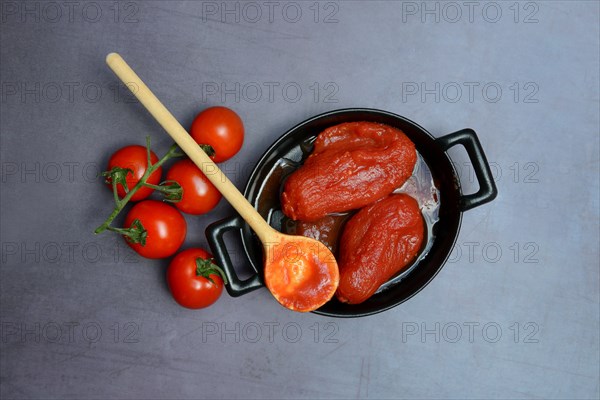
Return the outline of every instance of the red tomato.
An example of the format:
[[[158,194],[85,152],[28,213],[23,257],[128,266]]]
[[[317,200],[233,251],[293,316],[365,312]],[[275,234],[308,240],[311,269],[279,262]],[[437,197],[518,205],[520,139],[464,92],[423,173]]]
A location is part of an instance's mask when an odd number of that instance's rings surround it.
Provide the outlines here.
[[[244,127],[241,118],[232,110],[228,108],[219,106],[209,108],[198,114],[192,124],[191,131],[191,135],[197,143],[211,145],[215,151],[215,155],[211,157],[215,163],[222,162],[227,160],[234,156],[241,148],[244,140]]]
[[[147,151],[145,147],[138,145],[131,145],[122,148],[113,154],[109,161],[107,170],[111,170],[115,167],[126,168],[132,169],[133,173],[127,173],[126,180],[128,189],[132,189],[139,181],[146,171],[147,167]],[[145,199],[152,193],[153,189],[145,187],[142,187],[132,196],[131,201],[137,201]],[[151,184],[159,185],[162,174],[162,168],[159,167],[154,173],[148,177],[147,182]],[[122,184],[117,184],[118,197],[123,198],[126,194]],[[151,151],[151,161],[154,165],[158,160],[158,157]],[[108,186],[112,189],[112,185],[109,184]]]
[[[202,172],[191,160],[186,159],[176,162],[168,171],[166,177],[167,181],[174,180],[183,188],[183,195],[182,199],[174,204],[178,209],[186,213],[196,215],[203,214],[213,209],[219,202],[222,196],[221,194]]]
[[[125,227],[130,228],[135,220],[139,220],[147,232],[146,236],[145,245],[141,243],[131,243],[131,240],[126,239],[129,246],[142,256],[148,258],[163,258],[171,256],[178,250],[185,240],[187,229],[186,221],[178,210],[171,206],[159,201],[153,200],[146,200],[136,204],[128,213],[125,220]]]
[[[167,282],[175,301],[182,306],[193,309],[198,309],[207,307],[213,304],[221,295],[223,288],[222,270],[212,263],[212,256],[204,250],[199,248],[191,248],[183,251],[176,255],[171,262],[167,271]]]

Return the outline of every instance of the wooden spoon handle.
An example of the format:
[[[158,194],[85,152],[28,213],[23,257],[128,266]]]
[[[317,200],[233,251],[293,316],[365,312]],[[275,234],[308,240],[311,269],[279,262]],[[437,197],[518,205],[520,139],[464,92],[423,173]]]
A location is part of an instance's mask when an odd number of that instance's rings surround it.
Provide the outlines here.
[[[275,232],[226,176],[198,145],[176,119],[144,83],[119,54],[110,52],[106,58],[106,62],[112,70],[131,91],[157,121],[207,177],[252,228],[263,242],[269,241],[270,236]]]

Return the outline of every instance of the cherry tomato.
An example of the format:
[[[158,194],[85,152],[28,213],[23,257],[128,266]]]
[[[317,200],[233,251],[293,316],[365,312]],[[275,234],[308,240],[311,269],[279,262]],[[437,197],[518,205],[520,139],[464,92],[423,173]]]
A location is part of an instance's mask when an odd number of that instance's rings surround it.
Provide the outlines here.
[[[198,215],[203,214],[213,209],[219,202],[222,196],[221,194],[196,165],[190,160],[185,159],[177,162],[168,170],[166,177],[168,181],[172,180],[177,182],[183,189],[183,195],[182,200],[173,204],[181,211],[189,214]]]
[[[126,180],[128,189],[132,189],[139,181],[146,171],[147,165],[147,149],[139,145],[131,145],[122,148],[115,152],[111,157],[109,161],[107,170],[111,170],[116,167],[132,169],[132,173],[127,173]],[[146,187],[142,187],[132,196],[131,201],[137,201],[145,199],[152,193],[153,189]],[[160,167],[148,177],[147,182],[151,184],[159,185],[162,174],[162,168]],[[117,191],[120,198],[123,198],[126,194],[123,185],[119,183],[117,186]],[[157,162],[159,158],[151,151],[151,161],[153,164]],[[112,185],[110,183],[108,186],[112,189]]]
[[[145,200],[138,203],[130,210],[125,219],[125,227],[129,228],[133,225],[135,220],[139,220],[146,230],[145,245],[141,243],[133,243],[127,239],[126,240],[129,246],[142,256],[148,258],[163,258],[171,256],[178,250],[185,240],[187,229],[186,221],[180,212],[173,207],[162,202],[154,200]]]
[[[176,302],[182,306],[193,309],[198,309],[207,307],[213,304],[221,295],[223,288],[223,279],[224,275],[222,270],[212,263],[212,256],[204,250],[199,248],[192,248],[183,251],[176,255],[169,265],[167,272],[167,283]]]
[[[211,145],[215,151],[215,155],[211,157],[215,163],[222,162],[227,160],[234,156],[241,148],[244,140],[244,127],[241,118],[232,110],[225,107],[218,106],[206,109],[197,115],[192,124],[191,131],[191,135],[197,143]]]

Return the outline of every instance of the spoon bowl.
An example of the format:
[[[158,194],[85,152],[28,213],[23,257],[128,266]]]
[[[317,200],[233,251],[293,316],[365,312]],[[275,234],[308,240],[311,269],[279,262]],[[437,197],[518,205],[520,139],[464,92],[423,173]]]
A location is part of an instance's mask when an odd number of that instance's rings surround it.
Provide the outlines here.
[[[339,273],[337,263],[332,253],[325,245],[318,241],[307,237],[279,234],[274,236],[274,242],[263,242],[265,258],[264,274],[266,286],[279,303],[291,310],[302,312],[313,311],[329,301],[334,295],[339,283]]]

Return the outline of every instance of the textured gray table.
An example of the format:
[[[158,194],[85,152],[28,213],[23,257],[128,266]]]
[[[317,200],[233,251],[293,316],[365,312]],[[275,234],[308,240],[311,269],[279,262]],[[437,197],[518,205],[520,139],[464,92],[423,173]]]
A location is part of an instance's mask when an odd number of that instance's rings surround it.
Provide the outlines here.
[[[1,2],[1,321],[0,396],[5,398],[599,398],[599,2],[292,2],[108,1],[80,2]],[[165,261],[144,261],[112,235],[93,236],[92,232],[111,208],[111,195],[96,176],[113,150],[151,135],[158,153],[164,152],[171,141],[103,64],[106,53],[119,50],[186,127],[201,108],[221,104],[234,108],[246,121],[247,139],[240,154],[225,165],[225,171],[241,189],[260,154],[284,131],[307,117],[332,109],[359,106],[387,109],[419,122],[437,137],[468,126],[477,130],[493,168],[500,194],[492,203],[466,213],[457,246],[445,268],[421,294],[392,310],[369,318],[343,320],[291,313],[280,307],[264,289],[236,299],[224,295],[213,308],[193,312],[175,305],[164,282]],[[213,213],[190,219],[186,246],[206,246],[204,226],[233,212],[223,201]],[[464,151],[451,152],[467,192],[477,189]],[[238,246],[235,261],[244,269]]]

